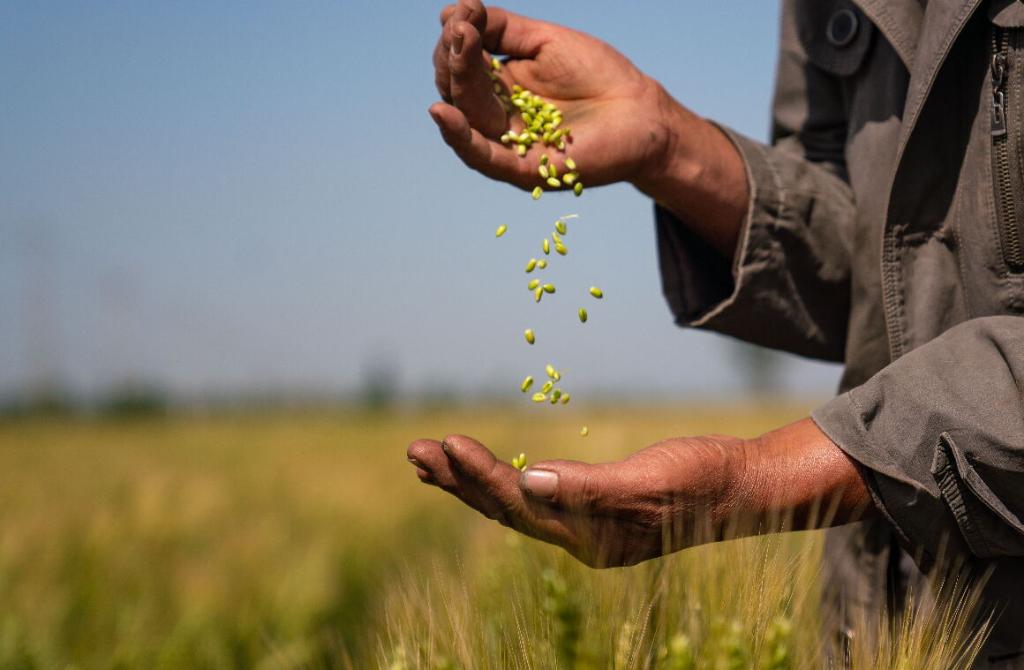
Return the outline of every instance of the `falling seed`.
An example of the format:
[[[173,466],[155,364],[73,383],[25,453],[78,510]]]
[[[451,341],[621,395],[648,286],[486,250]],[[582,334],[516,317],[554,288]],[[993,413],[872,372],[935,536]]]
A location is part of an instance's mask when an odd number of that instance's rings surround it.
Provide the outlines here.
[[[500,237],[504,235],[507,230],[507,225],[503,224],[497,228],[496,233],[495,232],[496,237]]]
[[[555,227],[558,233],[565,235],[567,232],[567,227],[566,223],[562,219],[558,219],[555,223]]]
[[[537,288],[540,284],[540,280],[538,279],[532,279],[528,284],[528,289],[532,291]]]
[[[519,144],[516,150],[518,155],[521,157],[525,156],[527,152],[527,148],[524,144]]]
[[[572,158],[567,156],[564,162],[565,167],[571,171],[575,171],[577,167],[576,163]]]
[[[558,171],[556,166],[553,162],[549,167],[549,171],[550,177],[555,178],[557,179],[558,175]]]
[[[578,177],[577,173],[573,172],[569,172],[562,176],[562,182],[567,186],[573,186],[576,181]]]
[[[541,287],[544,292],[552,294],[556,293],[556,288],[552,283],[547,283]]]
[[[546,179],[549,177],[549,173],[548,168],[544,165],[539,165],[538,172],[542,178]]]
[[[547,399],[545,393],[539,392],[532,395],[532,401],[536,403],[543,402]]]
[[[561,404],[565,405],[569,403],[570,401],[570,394],[568,393],[563,393],[561,397]]]
[[[527,392],[532,386],[534,382],[534,378],[531,376],[527,376],[521,384],[520,388],[523,393]]]
[[[550,254],[550,244],[548,239],[544,238],[542,242],[542,249],[544,254],[546,255]]]
[[[537,267],[538,263],[537,259],[531,258],[528,262],[525,269],[526,273],[531,273]]]
[[[583,190],[583,186],[582,182],[576,182],[573,188],[574,193],[578,198],[582,194]]]
[[[555,244],[555,250],[558,254],[563,256],[567,255],[567,247],[563,243],[559,242]]]
[[[497,72],[500,72],[502,68],[502,64],[500,60],[496,57],[492,56],[491,61],[491,69]]]
[[[589,434],[589,430],[587,426],[583,426],[580,431],[580,435],[583,437],[587,437]]]
[[[560,188],[562,184],[557,178],[553,177],[548,177],[546,180],[547,185],[553,188]]]
[[[603,291],[595,286],[590,286],[589,291],[590,295],[597,299],[603,299]]]
[[[540,158],[540,164],[543,165],[547,165],[549,161],[549,158],[547,154],[543,154]]]
[[[524,332],[524,337],[528,344],[533,345],[535,342],[535,335],[533,329],[526,329]]]
[[[533,190],[531,194],[532,199],[537,200],[542,196],[543,190],[540,186],[536,186]]]
[[[535,302],[540,302],[541,299],[543,295],[543,288],[541,287],[537,287],[534,291]]]
[[[545,394],[552,390],[554,384],[553,381],[549,381],[545,382],[541,389],[541,393]]]
[[[583,323],[586,323],[588,319],[588,314],[585,308],[580,308],[578,311],[579,320]]]
[[[561,238],[557,232],[552,232],[551,237],[553,241],[556,245],[561,243],[562,242]]]
[[[546,373],[550,378],[555,379],[557,372],[555,368],[551,364],[547,364],[545,368]]]
[[[546,259],[541,259],[537,261],[537,268],[542,270],[546,268],[548,264],[548,263]]]
[[[552,393],[550,401],[552,405],[557,404],[562,394],[559,389],[554,389]]]

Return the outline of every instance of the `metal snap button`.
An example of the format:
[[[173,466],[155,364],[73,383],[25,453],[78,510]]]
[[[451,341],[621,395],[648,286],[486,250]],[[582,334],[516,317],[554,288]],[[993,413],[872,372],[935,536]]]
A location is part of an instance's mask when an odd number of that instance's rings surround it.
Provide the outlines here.
[[[844,47],[850,44],[854,39],[857,33],[859,25],[859,21],[857,15],[850,9],[844,8],[835,12],[830,18],[827,24],[826,31],[826,36],[831,45],[838,47]]]

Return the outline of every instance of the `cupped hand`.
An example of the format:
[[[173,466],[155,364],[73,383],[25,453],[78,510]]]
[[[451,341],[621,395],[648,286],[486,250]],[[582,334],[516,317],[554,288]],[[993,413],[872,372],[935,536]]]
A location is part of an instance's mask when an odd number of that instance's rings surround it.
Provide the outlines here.
[[[571,142],[565,151],[579,167],[580,180],[589,186],[621,181],[642,181],[646,176],[659,172],[671,151],[669,113],[673,101],[656,82],[644,75],[623,55],[605,43],[586,34],[562,26],[521,16],[499,8],[487,8],[478,0],[462,0],[445,8],[441,15],[442,31],[434,53],[435,81],[442,100],[429,109],[446,142],[467,165],[489,177],[529,189],[544,183],[537,171],[539,156],[545,152],[554,160],[558,152],[537,142],[523,158],[498,140],[507,129],[519,131],[523,125],[517,113],[509,115],[496,94],[489,75],[491,55],[507,57],[499,74],[503,86],[509,89],[516,83],[558,106],[564,114],[564,125],[571,128]]]
[[[452,435],[442,441],[418,440],[409,446],[407,455],[422,482],[438,486],[491,519],[530,536],[560,546],[588,565],[599,567],[631,565],[692,544],[695,526],[709,520],[713,524],[727,517],[736,503],[732,494],[739,490],[741,440],[725,437],[680,438],[663,441],[616,463],[592,464],[563,460],[538,462],[522,472],[495,457],[486,447],[469,437]]]

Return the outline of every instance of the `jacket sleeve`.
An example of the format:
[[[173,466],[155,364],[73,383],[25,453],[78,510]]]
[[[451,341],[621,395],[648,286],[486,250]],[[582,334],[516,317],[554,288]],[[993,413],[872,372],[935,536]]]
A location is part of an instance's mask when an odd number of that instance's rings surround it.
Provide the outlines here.
[[[927,564],[942,553],[943,543],[953,542],[980,558],[1024,557],[1024,316],[992,316],[967,321],[889,365],[869,381],[817,409],[811,416],[826,434],[859,464],[877,506],[896,528],[905,547]]]
[[[773,108],[773,146],[767,146],[722,127],[745,161],[751,199],[732,264],[692,233],[667,210],[656,206],[656,223],[663,290],[678,325],[714,330],[757,344],[816,358],[838,361],[843,359],[850,297],[850,251],[856,210],[845,167],[845,146],[848,123],[839,76],[811,63],[797,34],[794,2],[784,2],[781,43]]]

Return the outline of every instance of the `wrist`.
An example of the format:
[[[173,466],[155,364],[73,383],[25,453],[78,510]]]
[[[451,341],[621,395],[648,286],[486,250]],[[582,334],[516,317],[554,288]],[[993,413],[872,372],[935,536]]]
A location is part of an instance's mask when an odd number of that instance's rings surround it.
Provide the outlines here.
[[[703,238],[729,259],[733,258],[740,232],[749,204],[749,189],[745,163],[737,148],[718,126],[695,114],[677,101],[659,84],[652,80],[654,117],[652,135],[662,137],[661,149],[631,181],[634,186],[670,212],[684,225]]]

